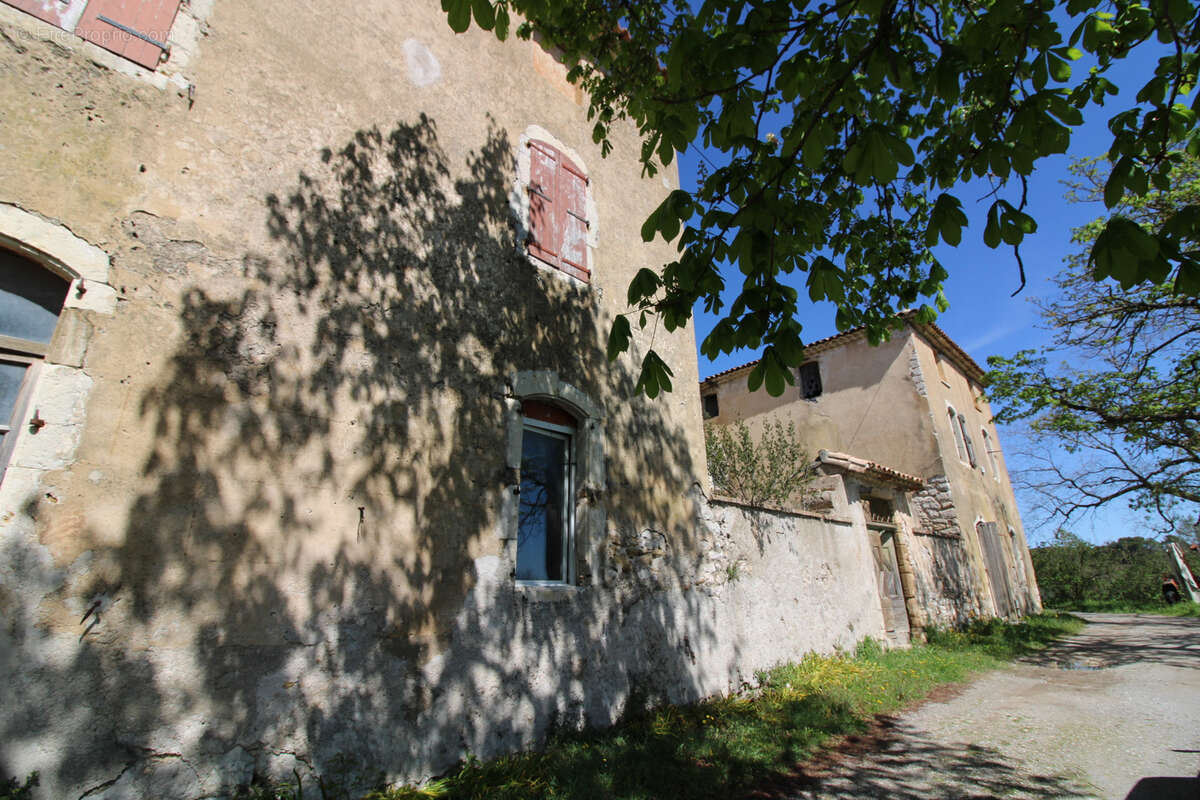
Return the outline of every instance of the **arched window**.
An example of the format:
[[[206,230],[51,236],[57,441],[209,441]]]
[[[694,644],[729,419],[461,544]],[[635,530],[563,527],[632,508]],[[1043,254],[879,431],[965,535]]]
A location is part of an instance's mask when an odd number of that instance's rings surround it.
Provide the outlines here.
[[[964,443],[963,430],[959,423],[959,416],[953,407],[949,406],[947,408],[950,426],[955,442],[958,458],[962,461],[967,461],[967,451]]]
[[[8,250],[0,249],[0,478],[8,464],[18,433],[18,427],[25,414],[29,395],[38,367],[45,357],[67,294],[69,282],[32,261]]]
[[[570,580],[574,523],[574,473],[577,423],[571,415],[556,406],[534,399],[525,399],[522,404],[523,415],[516,562],[516,578],[521,581],[566,583]]]
[[[604,424],[600,407],[585,393],[560,379],[554,370],[517,371],[506,385],[506,473],[508,490],[502,494],[500,536],[505,543],[504,556],[513,577],[527,597],[556,596],[563,588],[590,585],[595,577],[606,527],[603,499],[605,489]]]

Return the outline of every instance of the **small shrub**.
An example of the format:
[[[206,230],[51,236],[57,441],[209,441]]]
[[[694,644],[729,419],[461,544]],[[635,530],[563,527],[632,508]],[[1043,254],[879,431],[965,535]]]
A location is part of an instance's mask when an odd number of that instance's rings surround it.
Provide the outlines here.
[[[798,495],[815,474],[814,458],[798,434],[793,423],[784,424],[773,419],[764,423],[760,438],[756,441],[746,423],[741,420],[732,425],[709,425],[706,429],[706,447],[709,470],[715,489],[721,493],[751,505],[786,505]]]
[[[867,636],[858,644],[855,650],[855,658],[865,660],[876,660],[883,654],[884,650],[880,642],[873,637]]]

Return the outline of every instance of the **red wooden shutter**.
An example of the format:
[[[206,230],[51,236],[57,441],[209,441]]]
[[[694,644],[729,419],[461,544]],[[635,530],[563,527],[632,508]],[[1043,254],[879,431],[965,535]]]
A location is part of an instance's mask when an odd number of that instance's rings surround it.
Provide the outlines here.
[[[531,239],[528,246],[532,255],[555,266],[559,266],[559,254],[561,239],[561,228],[558,218],[559,199],[557,185],[559,155],[557,150],[541,142],[534,141],[529,144],[531,157],[529,190]]]
[[[0,0],[1,2],[14,7],[67,31],[71,31],[75,29],[86,4],[88,0]]]
[[[587,281],[589,276],[587,260],[587,179],[580,170],[565,157],[560,155],[558,180],[562,237],[561,255],[562,261],[561,268],[575,277]]]
[[[102,47],[150,69],[156,68],[165,49],[170,30],[181,0],[90,0],[75,30],[76,34]]]

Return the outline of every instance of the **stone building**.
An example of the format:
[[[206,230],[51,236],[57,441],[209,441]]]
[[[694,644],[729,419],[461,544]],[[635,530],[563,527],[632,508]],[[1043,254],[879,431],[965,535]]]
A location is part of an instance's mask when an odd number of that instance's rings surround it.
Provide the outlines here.
[[[210,798],[254,780],[318,774],[353,786],[433,775],[469,753],[486,756],[536,744],[553,726],[604,725],[641,703],[690,700],[746,685],[760,668],[888,631],[853,469],[822,478],[826,506],[806,513],[757,510],[703,496],[706,468],[693,336],[656,331],[653,345],[675,368],[676,392],[652,402],[634,394],[635,371],[651,335],[636,332],[631,358],[609,363],[604,340],[636,270],[670,260],[669,245],[641,243],[640,224],[676,183],[672,170],[642,177],[636,131],[619,127],[613,153],[602,159],[581,94],[565,81],[565,68],[535,43],[451,32],[435,0],[316,1],[286,6],[223,0],[0,0],[0,675],[0,777],[40,772],[43,798]]]
[[[695,536],[694,476],[704,468],[698,396],[690,387],[662,403],[634,396],[634,368],[648,339],[635,341],[633,358],[609,365],[605,336],[635,271],[670,260],[668,246],[641,244],[639,225],[676,183],[673,171],[642,179],[635,130],[620,129],[615,153],[602,159],[581,94],[565,81],[565,68],[535,43],[452,33],[436,0],[301,4],[8,0],[0,4],[0,462],[1,772],[19,777],[39,769],[46,798],[204,796],[252,777],[357,760],[356,772],[421,777],[471,752],[492,753],[534,742],[551,724],[618,714],[634,668],[656,676],[652,690],[679,696],[698,693],[673,610],[640,597],[637,576],[616,574],[601,592],[606,550],[622,553],[649,530],[672,544],[658,559],[683,558]],[[692,335],[659,333],[654,341],[686,388],[697,382]],[[614,612],[631,621],[610,632]]]
[[[741,419],[753,428],[770,418],[793,423],[809,447],[822,450],[821,469],[879,476],[891,471],[915,476],[919,481],[878,487],[863,494],[868,523],[886,521],[893,526],[897,578],[903,577],[909,617],[915,625],[958,623],[975,616],[1005,616],[1040,611],[1040,600],[1023,528],[988,403],[982,392],[983,370],[935,324],[919,324],[911,312],[889,341],[871,347],[861,329],[809,343],[806,362],[797,370],[795,385],[778,398],[747,390],[747,377],[755,362],[719,373],[701,382],[702,403],[708,424],[729,424]],[[886,534],[882,556],[888,559]]]

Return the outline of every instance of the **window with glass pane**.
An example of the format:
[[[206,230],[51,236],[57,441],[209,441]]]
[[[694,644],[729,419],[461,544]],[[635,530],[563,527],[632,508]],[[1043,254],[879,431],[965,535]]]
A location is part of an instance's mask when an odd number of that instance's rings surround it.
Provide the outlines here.
[[[523,432],[520,482],[516,578],[525,581],[565,582],[569,578],[568,563],[572,522],[571,460],[572,438],[570,428],[526,418]]]
[[[46,354],[70,283],[36,263],[13,252],[0,249],[0,476],[8,460],[16,437],[15,426],[24,412],[24,402],[30,388],[32,374]]]

